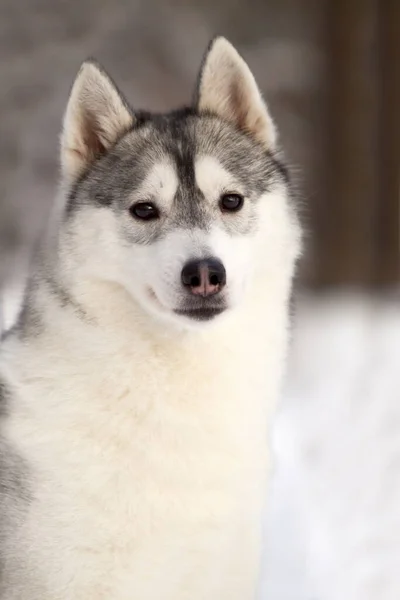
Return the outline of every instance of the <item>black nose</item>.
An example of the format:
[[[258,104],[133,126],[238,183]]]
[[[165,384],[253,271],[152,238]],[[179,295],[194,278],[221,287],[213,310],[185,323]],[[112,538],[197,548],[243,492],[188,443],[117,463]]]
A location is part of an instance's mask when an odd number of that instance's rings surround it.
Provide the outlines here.
[[[197,260],[188,262],[182,270],[181,277],[183,285],[189,289],[192,294],[206,297],[217,294],[226,285],[226,272],[224,266],[221,261],[215,258]]]

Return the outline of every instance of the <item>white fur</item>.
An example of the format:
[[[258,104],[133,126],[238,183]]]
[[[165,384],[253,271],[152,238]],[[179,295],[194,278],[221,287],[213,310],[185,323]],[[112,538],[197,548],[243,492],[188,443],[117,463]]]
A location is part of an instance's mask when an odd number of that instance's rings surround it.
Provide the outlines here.
[[[77,295],[83,305],[90,306],[94,322],[85,323],[56,305],[43,289],[41,302],[46,308],[46,334],[21,346],[10,340],[6,368],[9,377],[19,394],[5,432],[10,444],[33,466],[35,499],[17,542],[22,572],[15,572],[15,598],[34,600],[138,599],[143,600],[249,600],[254,598],[260,557],[261,515],[268,462],[266,438],[269,415],[275,404],[286,348],[287,302],[294,257],[297,252],[295,231],[288,220],[284,198],[273,198],[268,204],[269,229],[263,227],[265,246],[258,246],[261,265],[238,306],[227,316],[203,331],[184,331],[150,317],[121,285],[92,277],[81,278]],[[223,255],[224,240],[212,233],[216,248]]]
[[[258,287],[233,321],[226,320],[206,333],[184,334],[154,327],[123,292],[109,285],[88,285],[87,294],[98,299],[97,315],[101,328],[58,314],[58,308],[49,304],[46,336],[38,343],[19,348],[8,364],[9,376],[19,388],[18,399],[5,433],[15,449],[33,465],[35,476],[35,499],[20,535],[21,573],[15,573],[24,590],[15,581],[16,597],[32,600],[106,598],[117,600],[140,599],[253,599],[259,563],[262,503],[267,466],[266,429],[279,382],[286,343],[286,311],[287,281],[283,279]]]
[[[62,282],[87,316],[79,317],[71,306],[61,307],[44,285],[37,290],[37,300],[43,309],[40,336],[23,341],[10,337],[4,348],[1,370],[17,393],[3,431],[11,447],[26,460],[32,472],[33,499],[23,525],[9,543],[8,554],[18,553],[19,568],[8,573],[13,594],[6,600],[253,600],[256,588],[260,558],[261,517],[268,463],[267,426],[279,387],[287,343],[287,304],[294,264],[299,249],[297,224],[293,221],[283,189],[278,188],[258,200],[258,231],[246,237],[229,236],[217,222],[211,232],[174,230],[152,245],[132,248],[121,240],[122,217],[107,209],[82,207],[60,232],[58,267]],[[207,246],[226,264],[231,311],[210,325],[193,331],[185,326],[183,318],[172,317],[180,269],[194,251],[198,257]],[[214,188],[224,173],[206,159],[196,167],[198,182],[205,190],[207,168]],[[163,189],[174,188],[172,171],[164,166],[156,172],[169,182]]]
[[[240,184],[232,175],[215,157],[207,155],[202,155],[197,158],[195,164],[195,169],[196,181],[205,198],[216,203],[222,193],[232,192],[244,194]]]
[[[140,186],[135,191],[132,202],[141,202],[155,198],[157,199],[157,204],[161,204],[163,210],[170,208],[178,187],[179,181],[177,176],[176,169],[172,163],[167,161],[163,161],[155,164],[149,171],[146,177]]]

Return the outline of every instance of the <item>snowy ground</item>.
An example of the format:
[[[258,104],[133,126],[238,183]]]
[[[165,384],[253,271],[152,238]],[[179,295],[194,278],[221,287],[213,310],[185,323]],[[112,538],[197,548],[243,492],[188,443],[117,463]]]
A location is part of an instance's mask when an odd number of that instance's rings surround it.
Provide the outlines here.
[[[346,294],[327,297],[304,297],[299,300],[285,392],[273,429],[273,446],[276,457],[276,467],[266,519],[266,545],[261,598],[271,600],[400,600],[400,297],[374,299],[366,296]],[[16,284],[6,297],[2,312],[7,324],[12,320],[21,290]]]
[[[299,306],[285,396],[275,422],[273,439],[277,460],[277,467],[267,520],[268,539],[262,597],[274,600],[400,600],[400,297],[380,300],[354,295],[338,296],[328,298],[305,298]]]

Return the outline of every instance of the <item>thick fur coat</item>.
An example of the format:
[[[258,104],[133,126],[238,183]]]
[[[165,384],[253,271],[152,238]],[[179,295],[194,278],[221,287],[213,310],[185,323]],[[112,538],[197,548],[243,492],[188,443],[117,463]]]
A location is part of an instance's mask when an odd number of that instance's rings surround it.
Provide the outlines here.
[[[268,471],[267,425],[278,391],[287,345],[288,301],[300,237],[286,169],[277,150],[275,127],[247,65],[227,41],[218,37],[210,46],[202,66],[193,107],[161,117],[131,110],[108,76],[92,61],[83,64],[74,84],[66,112],[61,143],[62,180],[49,235],[36,260],[18,323],[2,340],[0,360],[0,599],[12,600],[252,600],[256,595],[261,543],[261,517]],[[199,275],[183,278],[183,268],[192,260],[199,260]],[[218,258],[219,273],[211,272],[210,256]]]

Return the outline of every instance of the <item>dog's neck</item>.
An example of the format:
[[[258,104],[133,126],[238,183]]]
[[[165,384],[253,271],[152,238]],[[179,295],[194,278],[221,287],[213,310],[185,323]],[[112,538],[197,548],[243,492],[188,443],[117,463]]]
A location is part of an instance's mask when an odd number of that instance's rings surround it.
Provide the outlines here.
[[[81,280],[78,286],[65,287],[51,276],[43,279],[34,294],[34,303],[51,329],[63,320],[68,321],[74,326],[80,326],[94,330],[98,328],[112,336],[123,338],[128,335],[131,340],[137,335],[153,339],[160,342],[172,339],[185,341],[192,338],[217,341],[221,337],[244,334],[244,329],[253,328],[254,336],[265,329],[265,325],[272,321],[272,313],[286,313],[286,301],[287,291],[283,282],[272,282],[268,287],[255,284],[248,292],[240,306],[230,310],[225,314],[206,324],[181,324],[152,315],[118,283],[94,279]],[[46,310],[50,310],[55,318],[47,319]],[[279,318],[275,325],[279,327]]]
[[[260,435],[265,435],[265,412],[273,409],[279,389],[287,345],[287,300],[289,289],[288,278],[272,279],[269,285],[256,285],[249,293],[242,305],[203,329],[181,329],[154,319],[119,285],[97,280],[81,282],[78,295],[56,288],[49,278],[38,278],[28,295],[28,307],[31,312],[24,327],[10,343],[7,362],[11,370],[19,373],[18,378],[28,384],[48,387],[50,395],[54,394],[52,386],[62,389],[73,389],[75,394],[96,398],[104,392],[106,398],[118,397],[138,381],[150,382],[140,390],[138,402],[143,403],[146,398],[165,393],[167,402],[174,398],[188,398],[199,407],[213,405],[213,410],[236,410],[238,415],[244,415],[251,386],[252,422],[259,422]]]

